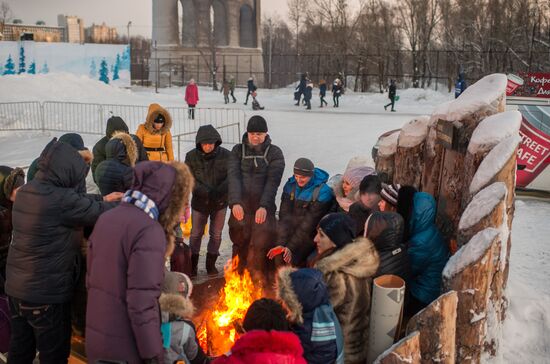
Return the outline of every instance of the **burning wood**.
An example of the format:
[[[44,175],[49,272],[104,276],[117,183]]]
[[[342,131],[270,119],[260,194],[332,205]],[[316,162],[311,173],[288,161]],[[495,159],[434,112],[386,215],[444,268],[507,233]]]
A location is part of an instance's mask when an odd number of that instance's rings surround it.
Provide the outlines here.
[[[249,271],[245,269],[240,275],[237,267],[239,263],[237,256],[226,263],[224,268],[225,286],[221,289],[218,301],[213,308],[209,308],[197,330],[199,342],[204,351],[212,356],[219,356],[229,351],[236,340],[242,332],[241,324],[247,310],[251,303],[263,296],[262,289],[253,284]]]

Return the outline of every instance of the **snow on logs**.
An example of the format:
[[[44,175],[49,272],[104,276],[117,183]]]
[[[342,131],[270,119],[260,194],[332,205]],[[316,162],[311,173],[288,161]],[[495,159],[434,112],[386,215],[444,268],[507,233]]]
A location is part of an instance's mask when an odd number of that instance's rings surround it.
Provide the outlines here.
[[[395,162],[395,156],[397,148],[399,135],[400,135],[400,130],[396,130],[388,135],[387,135],[380,138],[378,142],[378,150],[376,160],[376,170],[379,176],[383,175],[387,176],[387,180],[390,184],[394,180]]]
[[[416,331],[420,332],[420,341],[421,363],[438,363],[451,364],[455,363],[455,340],[458,297],[456,291],[451,291],[442,295],[425,308],[412,317],[409,321],[407,327],[407,334]]]
[[[428,116],[422,116],[412,120],[403,126],[399,134],[395,159],[395,171],[393,181],[398,184],[405,185],[409,185],[420,188],[424,163],[424,145],[428,130],[430,119]]]
[[[393,345],[379,356],[373,363],[376,364],[421,364],[420,349],[420,332],[415,331]]]

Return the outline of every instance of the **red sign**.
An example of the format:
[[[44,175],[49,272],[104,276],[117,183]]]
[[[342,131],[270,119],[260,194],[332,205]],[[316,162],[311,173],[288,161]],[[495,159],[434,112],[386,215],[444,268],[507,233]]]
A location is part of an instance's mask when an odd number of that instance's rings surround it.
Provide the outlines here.
[[[550,136],[544,133],[527,122],[523,116],[520,132],[522,140],[518,148],[517,163],[519,167],[524,169],[518,169],[516,176],[516,183],[518,187],[525,187],[531,183],[546,167],[550,160]]]
[[[550,73],[519,73],[519,76],[513,75],[512,74],[508,75],[508,79],[507,96],[533,97],[544,98],[550,98]],[[523,79],[523,83],[519,81]]]

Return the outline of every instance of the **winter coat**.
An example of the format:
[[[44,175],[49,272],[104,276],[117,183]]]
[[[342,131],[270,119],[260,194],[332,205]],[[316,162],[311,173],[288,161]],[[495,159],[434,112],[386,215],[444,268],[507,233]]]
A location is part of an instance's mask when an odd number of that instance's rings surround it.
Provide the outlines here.
[[[327,87],[326,83],[321,83],[319,86],[320,92],[320,96],[325,97],[326,95]]]
[[[224,95],[225,96],[229,95],[230,89],[231,88],[230,85],[229,81],[224,81],[222,86],[222,90]]]
[[[333,82],[332,91],[333,95],[337,97],[341,96],[343,92],[342,93],[343,88],[340,80],[338,79],[337,79]]]
[[[413,207],[409,224],[411,237],[408,246],[408,253],[411,269],[411,278],[409,282],[410,291],[413,296],[420,301],[427,304],[436,299],[440,294],[440,290],[442,279],[442,271],[449,257],[449,252],[448,247],[435,224],[436,206],[435,200],[430,194],[423,192],[416,192],[413,198]]]
[[[458,78],[455,84],[455,98],[458,98],[467,87],[467,84],[464,78],[464,74],[460,73]]]
[[[5,273],[8,251],[12,236],[12,212],[13,204],[9,198],[4,192],[4,186],[6,179],[12,173],[13,169],[6,166],[0,166],[0,286],[0,294],[4,294]]]
[[[196,84],[188,84],[186,87],[185,96],[185,100],[188,105],[195,105],[199,102],[198,88]]]
[[[184,206],[187,202],[192,186],[192,177],[188,169],[184,164],[175,162],[168,163],[144,162],[136,165],[132,189],[143,193],[156,204],[160,214],[159,221],[155,220],[134,204],[121,202],[119,206],[100,217],[89,240],[87,259],[87,281],[88,295],[86,321],[86,348],[88,362],[94,363],[99,359],[121,360],[131,364],[142,363],[143,359],[154,358],[162,359],[163,353],[159,299],[164,275],[165,253],[173,242],[173,229]]]
[[[39,169],[34,180],[21,187],[13,207],[13,238],[8,254],[6,274],[6,291],[8,295],[24,301],[45,304],[55,304],[68,302],[72,299],[80,267],[80,246],[83,226],[92,226],[101,214],[117,204],[103,202],[100,195],[85,195],[77,193],[75,189],[85,177],[89,167],[75,149],[67,144],[54,140],[46,146],[41,155],[39,163]]]
[[[369,217],[373,212],[373,210],[367,207],[359,200],[355,202],[350,206],[348,215],[354,220],[356,228],[356,237],[365,235],[364,234],[365,223]]]
[[[163,341],[164,355],[164,364],[174,364],[179,360],[192,364],[200,364],[209,363],[209,360],[200,346],[196,336],[196,330],[194,324],[188,319],[194,315],[194,308],[191,300],[179,294],[175,294],[161,293],[159,300],[160,307],[162,314],[162,322],[161,329]]]
[[[250,364],[254,363],[261,364],[307,364],[302,356],[303,352],[299,338],[293,333],[289,332],[273,331],[253,330],[241,336],[234,344],[229,355],[220,357],[213,362],[213,364]]]
[[[172,161],[174,158],[172,143],[172,136],[170,130],[172,123],[172,118],[166,109],[157,104],[150,104],[147,117],[145,123],[139,125],[136,135],[141,141],[148,155],[149,160],[158,161]],[[160,130],[156,130],[153,125],[153,122],[160,113],[165,117],[165,123]]]
[[[409,259],[407,253],[406,245],[403,240],[404,224],[404,220],[398,213],[392,212],[374,212],[369,218],[367,224],[367,238],[373,242],[378,252],[380,259],[380,265],[375,277],[387,274],[397,275],[407,282],[410,278],[410,274]]]
[[[195,185],[191,205],[194,210],[207,214],[227,207],[228,191],[228,176],[227,167],[230,154],[229,150],[221,147],[222,142],[221,137],[217,130],[211,125],[200,126],[196,136],[196,148],[187,153],[185,162],[189,167],[195,178]],[[201,143],[214,140],[216,146],[213,152],[207,154],[202,151]]]
[[[263,144],[256,146],[250,146],[247,134],[243,134],[242,144],[235,145],[231,152],[228,164],[228,179],[229,183],[228,200],[229,207],[239,203],[243,208],[246,214],[254,214],[259,207],[264,207],[270,215],[274,215],[276,210],[275,199],[285,166],[284,157],[281,149],[272,143],[268,134]]]
[[[334,202],[334,196],[330,187],[326,185],[328,178],[328,173],[318,168],[314,168],[314,174],[307,184],[302,188],[297,185],[295,177],[291,177],[284,186],[281,201],[279,212],[279,221],[277,227],[277,238],[278,242],[283,244],[292,251],[293,261],[293,265],[302,265],[315,248],[315,245],[313,241],[318,223],[323,216],[328,213]],[[317,195],[315,200],[313,200],[315,194]]]
[[[318,269],[298,269],[287,267],[283,267],[277,271],[277,283],[276,287],[277,297],[289,311],[288,318],[291,324],[291,329],[300,339],[304,352],[304,357],[309,364],[324,364],[343,363],[344,356],[343,349],[343,334],[338,320],[329,299],[327,287],[323,280],[323,275]]]
[[[249,93],[250,93],[256,90],[257,88],[254,83],[253,79],[249,79],[247,82],[247,88]]]
[[[312,96],[312,86],[307,86],[304,91],[304,99],[307,101],[311,100]]]
[[[368,332],[370,317],[371,291],[372,279],[378,268],[380,260],[377,252],[372,242],[365,238],[361,237],[329,255],[322,258],[315,263],[315,268],[319,269],[323,274],[329,290],[330,299],[343,331],[344,343],[345,363],[362,363],[366,361],[369,344]]]
[[[233,92],[235,89],[235,81],[236,80],[232,79],[229,81],[230,89]]]
[[[395,83],[391,83],[393,84],[390,84],[388,93],[388,97],[391,101],[396,95],[396,87]]]
[[[133,170],[137,157],[137,148],[131,136],[125,133],[115,133],[111,140],[105,145],[106,159],[98,165],[94,179],[99,187],[100,193],[104,196],[114,192],[125,192],[131,187],[133,180]]]

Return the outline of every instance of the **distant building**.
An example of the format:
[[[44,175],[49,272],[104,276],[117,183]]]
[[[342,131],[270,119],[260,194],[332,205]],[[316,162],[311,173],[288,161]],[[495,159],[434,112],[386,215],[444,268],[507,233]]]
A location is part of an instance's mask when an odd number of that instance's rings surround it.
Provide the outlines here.
[[[100,25],[92,24],[92,26],[86,29],[86,42],[91,43],[117,43],[118,39],[118,33],[116,28],[107,26],[104,22]]]
[[[42,25],[20,24],[7,23],[3,24],[0,23],[0,32],[2,35],[1,40],[6,41],[18,41],[21,39],[21,35],[25,33],[29,34],[33,34],[33,40],[37,42],[63,42],[64,40],[65,29],[63,27]]]
[[[70,16],[59,14],[58,17],[58,26],[65,28],[65,37],[64,41],[71,43],[84,43],[85,40],[84,35],[84,23],[82,19],[76,16]]]

